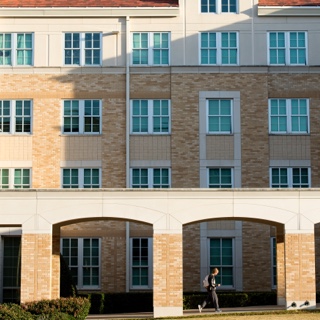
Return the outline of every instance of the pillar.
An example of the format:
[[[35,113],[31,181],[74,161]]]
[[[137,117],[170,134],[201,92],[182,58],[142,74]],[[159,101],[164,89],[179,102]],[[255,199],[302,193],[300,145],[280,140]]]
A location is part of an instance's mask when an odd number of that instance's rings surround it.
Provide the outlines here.
[[[51,299],[52,281],[51,277],[52,275],[52,234],[42,234],[22,233],[21,252],[21,303],[46,299]]]
[[[277,270],[277,305],[284,305],[286,304],[285,283],[285,273],[284,252],[284,227],[282,224],[281,226],[277,226],[276,243],[276,248]]]
[[[182,233],[182,226],[181,224],[179,230],[154,230],[153,245],[153,295],[154,317],[156,318],[160,317],[179,316],[183,316],[183,276]]]
[[[60,226],[53,226],[52,243],[52,278],[51,297],[52,299],[56,299],[60,297]]]
[[[295,232],[291,229],[289,234],[287,231],[284,236],[285,249],[284,251],[285,273],[285,294],[286,306],[289,310],[297,308],[316,308],[316,289],[315,258],[315,251],[314,232],[308,230],[308,232]]]

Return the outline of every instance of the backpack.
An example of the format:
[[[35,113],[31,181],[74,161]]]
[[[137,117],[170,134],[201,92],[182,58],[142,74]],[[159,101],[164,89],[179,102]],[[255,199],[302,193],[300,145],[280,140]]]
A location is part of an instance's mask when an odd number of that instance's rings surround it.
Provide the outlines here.
[[[206,275],[204,279],[203,280],[203,287],[205,288],[209,287],[209,280],[208,282],[209,275]]]

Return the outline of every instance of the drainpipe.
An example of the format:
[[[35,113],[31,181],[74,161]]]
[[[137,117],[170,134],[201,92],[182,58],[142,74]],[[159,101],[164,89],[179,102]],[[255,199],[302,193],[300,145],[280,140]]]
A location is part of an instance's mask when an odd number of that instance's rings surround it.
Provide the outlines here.
[[[130,149],[130,59],[131,55],[130,36],[130,18],[128,15],[126,18],[126,78],[126,188],[129,188],[130,184],[130,153],[129,155]],[[129,292],[130,286],[130,222],[126,222],[126,292]]]

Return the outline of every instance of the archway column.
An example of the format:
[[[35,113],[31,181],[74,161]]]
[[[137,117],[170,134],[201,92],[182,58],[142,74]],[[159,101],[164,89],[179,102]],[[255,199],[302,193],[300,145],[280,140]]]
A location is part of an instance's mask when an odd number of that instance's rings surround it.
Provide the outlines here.
[[[183,316],[183,265],[182,224],[171,217],[168,216],[154,224],[153,247],[153,286],[154,290],[153,295],[153,299],[154,317]]]

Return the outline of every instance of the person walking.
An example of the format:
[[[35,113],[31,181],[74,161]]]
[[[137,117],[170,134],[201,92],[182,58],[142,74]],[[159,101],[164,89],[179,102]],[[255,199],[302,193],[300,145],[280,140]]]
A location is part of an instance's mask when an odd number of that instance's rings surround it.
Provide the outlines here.
[[[218,297],[216,291],[216,287],[220,286],[220,284],[216,284],[215,277],[219,272],[218,268],[214,268],[208,278],[209,285],[210,286],[206,287],[208,293],[207,297],[200,306],[199,304],[198,307],[200,313],[204,307],[205,309],[205,306],[211,302],[212,302],[216,309],[216,312],[221,312],[221,310],[219,307]]]

